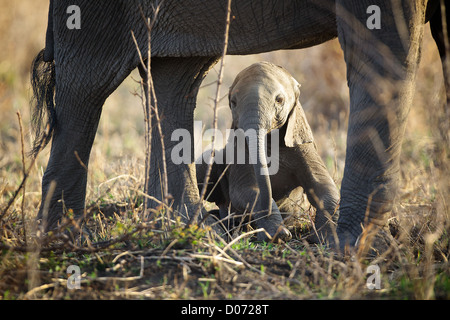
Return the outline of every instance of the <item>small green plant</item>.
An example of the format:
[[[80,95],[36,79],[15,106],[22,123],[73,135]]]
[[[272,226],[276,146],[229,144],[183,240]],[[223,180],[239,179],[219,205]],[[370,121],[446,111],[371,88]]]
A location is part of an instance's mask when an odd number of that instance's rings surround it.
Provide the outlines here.
[[[208,231],[212,230],[210,227],[202,228],[195,224],[186,226],[181,221],[181,217],[177,217],[175,222],[172,226],[172,228],[170,231],[170,237],[171,241],[177,240],[177,247],[194,246],[198,246],[201,242],[201,240],[205,238]]]
[[[207,299],[209,295],[209,293],[208,293],[210,285],[210,281],[200,281],[198,282],[202,292],[204,298]]]

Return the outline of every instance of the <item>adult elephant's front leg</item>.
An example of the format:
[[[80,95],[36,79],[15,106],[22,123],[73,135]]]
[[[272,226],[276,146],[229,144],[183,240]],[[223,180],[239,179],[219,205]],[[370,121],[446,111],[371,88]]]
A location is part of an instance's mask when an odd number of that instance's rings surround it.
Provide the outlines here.
[[[187,222],[197,210],[200,203],[200,200],[195,170],[194,155],[193,117],[198,89],[205,75],[217,59],[205,57],[196,57],[192,58],[152,58],[151,72],[157,99],[157,106],[163,138],[161,139],[156,116],[152,116],[151,154],[149,173],[145,192],[159,200],[164,201],[164,190],[167,190],[173,201],[173,208],[181,214],[183,221]],[[149,207],[155,208],[160,204],[156,201],[148,201]],[[175,130],[182,134],[183,138],[177,134],[172,142],[172,136]],[[181,143],[189,148],[173,149]],[[165,167],[163,156],[163,149],[165,153]],[[167,176],[167,186],[164,185]],[[185,152],[190,153],[187,158]]]
[[[355,246],[365,230],[375,229],[385,223],[394,201],[400,169],[399,158],[406,121],[413,95],[415,75],[419,59],[420,46],[423,30],[425,4],[418,1],[404,1],[393,8],[392,1],[386,1],[380,7],[381,29],[369,29],[366,24],[368,17],[367,10],[373,1],[337,1],[337,8],[339,40],[343,49],[347,67],[347,75],[350,92],[350,111],[345,168],[341,191],[340,214],[337,231],[341,249],[346,245]]]

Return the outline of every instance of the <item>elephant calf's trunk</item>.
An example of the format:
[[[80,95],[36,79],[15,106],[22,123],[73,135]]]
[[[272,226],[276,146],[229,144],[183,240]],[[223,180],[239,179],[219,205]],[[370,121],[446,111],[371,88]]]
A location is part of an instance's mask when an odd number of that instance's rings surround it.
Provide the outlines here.
[[[248,146],[250,162],[253,163],[254,170],[259,189],[259,195],[256,207],[257,211],[267,212],[269,216],[272,212],[272,192],[270,178],[267,164],[267,160],[265,152],[266,147],[265,144],[265,136],[266,134],[264,130],[257,130],[256,128],[257,136],[256,142],[249,138],[249,135],[246,136]]]

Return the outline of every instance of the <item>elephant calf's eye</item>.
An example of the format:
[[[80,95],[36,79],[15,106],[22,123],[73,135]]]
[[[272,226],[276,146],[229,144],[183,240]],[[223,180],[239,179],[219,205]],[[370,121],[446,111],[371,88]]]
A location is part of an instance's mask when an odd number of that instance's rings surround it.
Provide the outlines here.
[[[281,95],[277,95],[275,99],[276,103],[279,104],[283,104],[284,102],[284,97]]]

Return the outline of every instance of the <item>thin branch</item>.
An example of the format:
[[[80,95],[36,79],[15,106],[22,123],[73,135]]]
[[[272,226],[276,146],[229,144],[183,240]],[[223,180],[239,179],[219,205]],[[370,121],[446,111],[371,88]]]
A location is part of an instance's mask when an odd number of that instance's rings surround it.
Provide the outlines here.
[[[9,209],[12,205],[16,199],[21,190],[23,189],[36,161],[39,154],[45,146],[46,144],[47,138],[50,134],[49,130],[49,126],[47,126],[46,132],[45,132],[43,137],[40,141],[40,143],[37,147],[35,152],[33,152],[33,156],[30,164],[26,172],[24,170],[24,176],[21,182],[21,183],[14,193],[12,197],[7,204],[0,214],[0,222],[5,217]]]
[[[227,8],[226,23],[224,35],[223,49],[217,84],[216,95],[214,104],[213,125],[214,132],[217,128],[217,112],[218,106],[220,99],[220,89],[222,84],[224,71],[225,61],[225,57],[227,53],[228,47],[229,32],[231,12],[231,1],[233,0],[228,0]],[[197,209],[197,210],[190,220],[188,224],[197,223],[202,207],[202,202],[205,197],[210,176],[214,159],[215,153],[215,135],[213,135],[211,145],[211,157],[210,157],[201,194],[200,195],[200,204]]]
[[[18,119],[20,131],[21,145],[22,167],[24,178],[26,174],[25,156],[24,145],[24,137],[22,119],[20,112],[17,112]],[[24,207],[25,209],[26,188],[26,180],[23,186],[21,210],[21,213],[23,228],[24,235],[25,245],[27,245],[27,236],[25,218]]]

